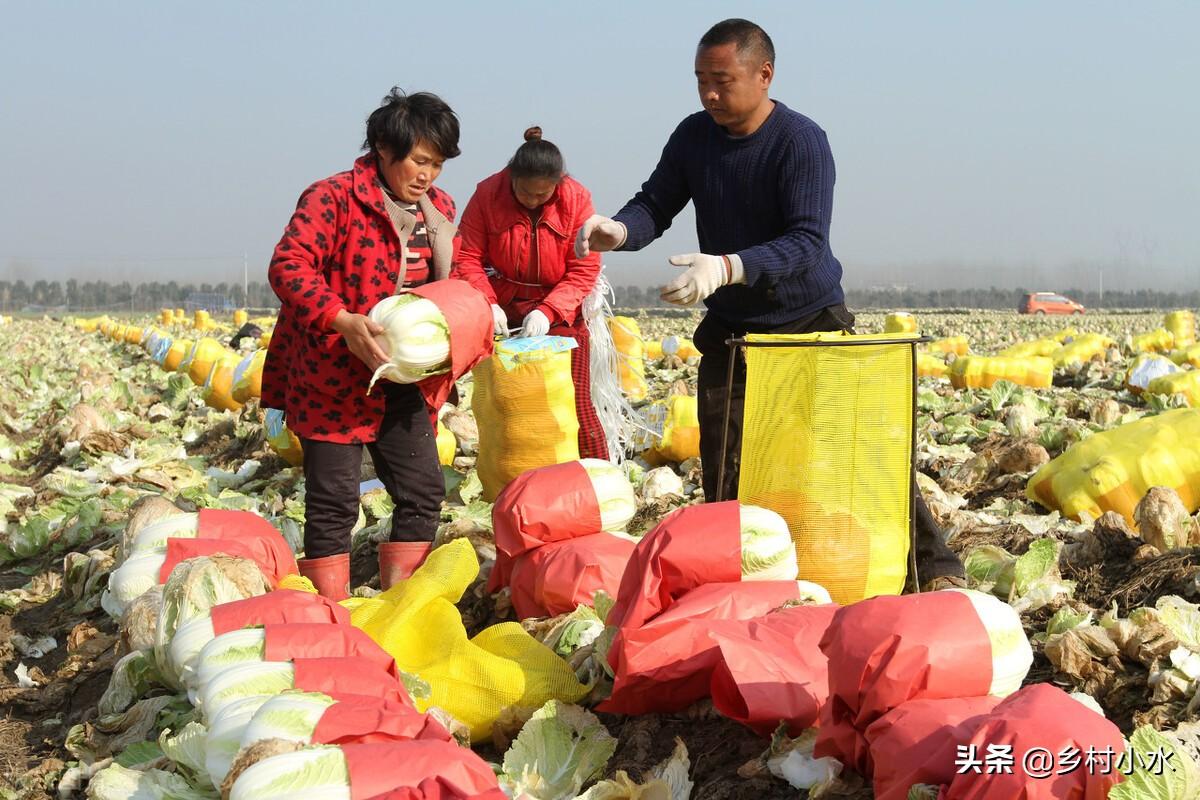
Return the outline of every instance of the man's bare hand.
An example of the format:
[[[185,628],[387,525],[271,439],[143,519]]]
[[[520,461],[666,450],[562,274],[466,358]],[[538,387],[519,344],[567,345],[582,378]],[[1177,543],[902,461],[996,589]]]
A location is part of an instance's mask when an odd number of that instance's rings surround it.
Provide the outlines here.
[[[382,348],[376,338],[384,333],[384,328],[364,315],[351,313],[343,309],[335,316],[331,327],[345,339],[351,352],[358,358],[373,372],[389,361],[388,353]]]

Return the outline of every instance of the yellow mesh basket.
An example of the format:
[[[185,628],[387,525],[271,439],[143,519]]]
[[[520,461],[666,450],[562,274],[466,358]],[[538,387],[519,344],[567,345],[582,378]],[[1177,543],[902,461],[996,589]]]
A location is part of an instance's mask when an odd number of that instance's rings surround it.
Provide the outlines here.
[[[822,584],[836,603],[849,604],[871,596],[902,593],[907,577],[911,538],[912,464],[916,334],[855,335],[823,333],[795,335],[748,335],[745,339],[747,378],[739,486],[739,501],[772,509],[786,519],[796,546],[800,578]]]

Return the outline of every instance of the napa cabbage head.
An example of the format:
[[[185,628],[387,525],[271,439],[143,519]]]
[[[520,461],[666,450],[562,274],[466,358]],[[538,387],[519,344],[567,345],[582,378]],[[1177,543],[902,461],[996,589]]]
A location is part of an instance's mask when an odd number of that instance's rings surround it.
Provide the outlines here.
[[[314,746],[266,758],[254,764],[241,773],[234,782],[229,796],[231,800],[291,800],[295,798],[308,798],[314,800],[349,800],[351,796],[349,772],[344,755],[338,746]]]
[[[169,645],[177,629],[191,619],[209,613],[213,607],[220,604],[263,594],[270,590],[270,586],[256,563],[251,559],[215,554],[211,556],[183,560],[173,569],[164,586],[163,601],[155,637],[155,658],[164,676],[173,688],[182,688],[180,674],[176,671],[168,656]]]
[[[220,786],[228,774],[241,748],[241,742],[247,727],[255,714],[273,695],[269,694],[247,696],[226,704],[215,714],[209,717],[208,733],[206,741],[205,768],[215,786]]]
[[[787,524],[779,514],[768,509],[751,505],[740,505],[740,525],[742,580],[797,580],[798,566],[795,547]]]
[[[991,594],[975,590],[954,588],[946,590],[962,594],[967,597],[987,634],[991,647],[992,679],[988,694],[999,697],[1005,697],[1020,688],[1033,662],[1033,652],[1018,613],[1013,607]]]
[[[580,707],[551,700],[534,714],[522,729],[504,757],[499,781],[506,793],[513,797],[527,796],[541,800],[565,800],[576,797],[585,783],[602,775],[618,743],[594,714]]]
[[[634,489],[623,469],[607,461],[599,459],[581,459],[580,463],[584,467],[595,494],[600,511],[602,530],[610,532],[623,531],[635,514],[637,506]]]
[[[248,747],[261,740],[281,739],[310,744],[316,727],[326,710],[336,702],[327,695],[317,692],[289,691],[270,698],[258,709],[246,727],[241,740],[242,748]]]
[[[379,368],[372,377],[370,387],[381,377],[400,383],[414,383],[434,375],[445,373],[449,369],[450,349],[450,332],[447,322],[436,304],[429,300],[410,293],[388,297],[375,306],[367,316],[382,327],[385,332],[375,338],[390,360]]]
[[[208,684],[217,675],[235,665],[265,660],[265,630],[261,628],[248,628],[227,632],[215,637],[202,648],[196,663],[194,689],[188,692],[194,699]]]
[[[178,675],[183,686],[189,689],[196,689],[196,662],[204,646],[215,637],[210,613],[202,613],[181,625],[176,631],[168,648],[168,665]]]

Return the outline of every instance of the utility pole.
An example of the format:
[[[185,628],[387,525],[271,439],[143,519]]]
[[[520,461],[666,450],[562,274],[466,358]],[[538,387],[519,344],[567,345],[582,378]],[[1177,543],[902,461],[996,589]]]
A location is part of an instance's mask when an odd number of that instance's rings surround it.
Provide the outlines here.
[[[1101,264],[1099,267],[1099,305],[1103,308],[1103,267]]]
[[[243,308],[249,308],[248,289],[248,255],[244,250],[243,257]]]

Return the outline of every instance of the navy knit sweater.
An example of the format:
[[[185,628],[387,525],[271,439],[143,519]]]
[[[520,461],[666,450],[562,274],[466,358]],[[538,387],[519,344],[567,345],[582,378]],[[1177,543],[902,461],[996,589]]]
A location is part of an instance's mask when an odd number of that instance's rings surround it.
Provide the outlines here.
[[[710,312],[733,328],[764,329],[793,321],[844,300],[841,284],[842,267],[833,255],[828,240],[836,169],[825,132],[809,119],[776,101],[773,112],[758,130],[746,137],[732,137],[703,110],[684,119],[669,138],[656,168],[634,198],[613,218],[627,226],[628,236],[620,250],[639,250],[661,235],[690,199],[694,204],[700,251],[714,255],[739,254],[745,269],[746,285],[723,286],[704,301]]]

